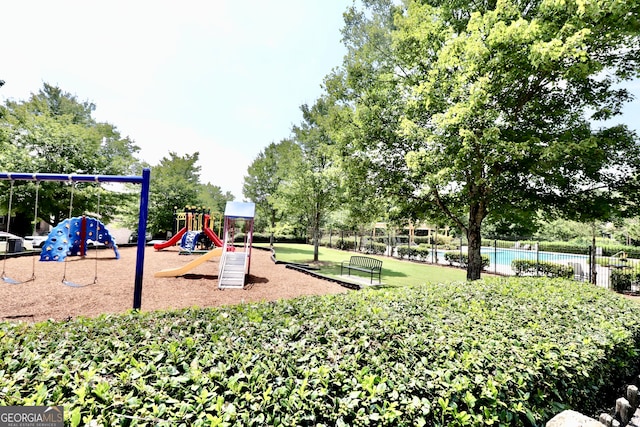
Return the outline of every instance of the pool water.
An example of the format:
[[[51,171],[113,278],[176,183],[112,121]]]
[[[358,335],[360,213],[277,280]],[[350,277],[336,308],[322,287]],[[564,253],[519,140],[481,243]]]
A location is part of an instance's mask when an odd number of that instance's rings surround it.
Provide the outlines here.
[[[511,266],[512,261],[518,259],[523,259],[535,261],[542,261],[562,263],[574,262],[575,263],[586,263],[588,260],[588,256],[584,255],[528,250],[492,248],[481,248],[481,253],[490,257],[490,268],[495,265],[500,266]]]
[[[588,263],[588,255],[571,254],[530,250],[483,247],[481,250],[481,254],[489,256],[490,262],[488,270],[492,270],[496,267],[503,267],[511,268],[512,261],[518,259],[524,259],[534,261],[544,261],[560,263]],[[438,250],[438,257],[439,261],[444,260],[445,251]]]

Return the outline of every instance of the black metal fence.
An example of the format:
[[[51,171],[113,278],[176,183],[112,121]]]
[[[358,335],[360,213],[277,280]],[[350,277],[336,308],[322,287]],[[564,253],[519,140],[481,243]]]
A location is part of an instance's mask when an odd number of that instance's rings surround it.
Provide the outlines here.
[[[506,276],[561,277],[592,284],[620,292],[640,293],[640,248],[598,247],[565,243],[549,243],[530,241],[513,241],[483,240],[482,252],[484,272]],[[446,244],[425,243],[417,244],[401,238],[362,236],[349,233],[334,237],[329,241],[323,240],[326,245],[343,249],[388,256],[428,263],[466,268],[468,258],[466,242],[461,239],[455,239]]]
[[[570,278],[575,280],[592,283],[602,287],[613,289],[619,292],[636,292],[640,290],[640,259],[632,257],[629,253],[614,247],[606,247],[580,246],[543,244],[533,243],[521,244],[517,242],[500,242],[494,241],[492,245],[483,246],[482,254],[489,258],[489,266],[484,270],[496,274],[511,276],[523,276],[527,275]]]

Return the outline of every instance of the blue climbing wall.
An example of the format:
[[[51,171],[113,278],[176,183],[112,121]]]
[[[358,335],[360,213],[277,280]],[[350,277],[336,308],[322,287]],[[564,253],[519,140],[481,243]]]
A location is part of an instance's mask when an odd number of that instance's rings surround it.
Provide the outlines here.
[[[67,255],[76,255],[80,252],[82,217],[73,217],[75,218],[66,219],[57,225],[49,234],[41,252],[40,261],[64,261]],[[90,240],[101,243],[113,248],[116,260],[120,257],[115,241],[105,226],[99,220],[90,217],[86,217],[86,230],[85,237],[87,241]],[[87,248],[87,243],[85,240],[85,248]]]

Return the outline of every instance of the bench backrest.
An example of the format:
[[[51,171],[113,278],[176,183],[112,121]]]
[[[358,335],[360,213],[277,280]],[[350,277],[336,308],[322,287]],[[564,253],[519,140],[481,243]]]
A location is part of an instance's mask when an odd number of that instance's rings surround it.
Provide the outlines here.
[[[382,261],[377,259],[368,257],[360,256],[351,256],[348,264],[362,267],[374,269],[381,269],[382,265]]]

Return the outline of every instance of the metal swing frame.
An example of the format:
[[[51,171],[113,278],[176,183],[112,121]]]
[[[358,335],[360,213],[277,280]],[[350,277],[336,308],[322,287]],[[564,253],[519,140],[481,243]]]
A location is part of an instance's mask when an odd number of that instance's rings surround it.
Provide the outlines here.
[[[138,234],[135,277],[134,282],[133,309],[138,311],[141,307],[145,249],[146,243],[145,239],[147,224],[150,181],[150,168],[144,168],[141,176],[105,175],[91,175],[73,174],[69,175],[46,173],[30,173],[0,172],[0,180],[6,180],[15,181],[19,180],[36,181],[61,181],[84,182],[108,182],[141,184],[139,212]]]
[[[98,282],[98,248],[96,244],[95,251],[95,262],[94,277],[93,282],[85,284],[79,284],[75,282],[66,279],[67,267],[67,260],[68,256],[65,257],[64,264],[63,277],[61,282],[65,285],[70,287],[79,288],[97,284]],[[74,183],[71,183],[71,191],[69,211],[69,218],[72,218],[73,203],[73,199],[75,187]],[[100,215],[100,189],[98,192],[98,201],[97,214]],[[85,250],[81,251],[83,258]],[[84,225],[84,216],[83,218],[83,227]]]
[[[22,281],[16,280],[6,275],[6,261],[8,257],[8,239],[5,248],[2,270],[0,277],[7,284],[18,285],[33,281],[35,280],[35,257],[32,257],[32,268],[31,277]],[[10,233],[10,227],[14,186],[14,181],[11,181],[10,186],[9,198],[6,225],[7,223],[7,232]],[[35,233],[35,228],[38,216],[38,203],[39,181],[36,181],[35,203],[34,214],[34,235]]]

